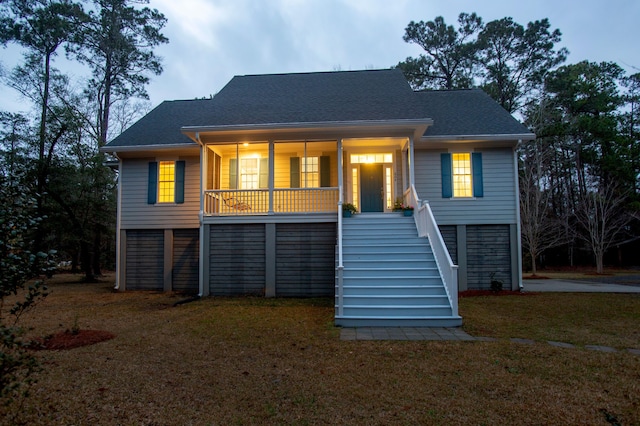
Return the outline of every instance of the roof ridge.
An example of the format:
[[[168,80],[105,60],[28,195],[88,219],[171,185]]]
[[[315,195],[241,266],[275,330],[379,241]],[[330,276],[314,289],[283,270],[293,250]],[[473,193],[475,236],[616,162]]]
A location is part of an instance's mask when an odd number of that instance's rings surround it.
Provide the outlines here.
[[[377,69],[371,69],[349,70],[320,71],[287,72],[277,73],[250,74],[234,75],[234,77],[258,77],[267,76],[271,77],[276,76],[290,76],[313,75],[320,75],[339,74],[354,73],[377,72],[395,72],[400,71],[399,69],[389,68],[381,68]]]

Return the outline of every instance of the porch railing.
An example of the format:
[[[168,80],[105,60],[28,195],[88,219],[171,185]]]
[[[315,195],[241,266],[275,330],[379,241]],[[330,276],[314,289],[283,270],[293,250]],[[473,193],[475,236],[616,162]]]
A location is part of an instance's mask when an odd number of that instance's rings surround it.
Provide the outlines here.
[[[204,192],[204,214],[210,216],[217,215],[234,216],[292,213],[333,213],[339,197],[338,188],[330,187],[326,188],[293,188],[247,190],[208,190]]]
[[[452,309],[452,315],[458,316],[458,265],[454,264],[449,254],[430,207],[428,201],[421,202],[417,195],[416,188],[412,185],[404,194],[404,202],[415,207],[415,212],[414,216],[419,236],[428,238],[439,270],[445,286]]]

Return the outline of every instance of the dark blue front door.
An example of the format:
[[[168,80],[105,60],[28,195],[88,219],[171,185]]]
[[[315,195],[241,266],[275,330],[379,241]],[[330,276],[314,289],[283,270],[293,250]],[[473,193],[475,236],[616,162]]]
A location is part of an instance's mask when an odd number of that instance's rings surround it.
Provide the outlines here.
[[[361,200],[362,198],[361,212],[383,212],[383,164],[361,164]]]

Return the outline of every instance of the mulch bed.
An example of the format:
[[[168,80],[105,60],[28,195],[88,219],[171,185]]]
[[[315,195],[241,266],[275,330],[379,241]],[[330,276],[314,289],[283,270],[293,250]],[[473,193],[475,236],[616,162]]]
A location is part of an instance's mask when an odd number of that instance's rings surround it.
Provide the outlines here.
[[[466,297],[489,296],[508,296],[512,295],[523,296],[528,296],[537,295],[537,293],[529,292],[524,292],[516,290],[503,290],[499,291],[485,290],[467,290],[465,291],[459,292],[459,297]]]
[[[94,344],[115,338],[115,334],[107,331],[97,330],[79,330],[74,332],[67,330],[66,331],[62,331],[47,337],[34,340],[30,346],[32,349],[39,350],[66,350]]]

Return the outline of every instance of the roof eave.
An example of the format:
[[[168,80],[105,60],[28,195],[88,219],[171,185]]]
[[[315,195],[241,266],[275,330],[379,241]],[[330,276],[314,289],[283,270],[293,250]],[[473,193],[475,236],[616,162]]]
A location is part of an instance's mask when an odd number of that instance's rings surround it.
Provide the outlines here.
[[[220,136],[271,134],[277,134],[281,135],[288,134],[313,133],[321,132],[338,134],[342,132],[351,133],[355,130],[364,130],[387,129],[395,131],[403,131],[409,134],[413,134],[414,138],[418,139],[434,121],[429,118],[419,119],[366,120],[342,121],[310,122],[269,123],[257,124],[222,125],[212,126],[182,126],[181,132],[197,142],[197,135],[212,134]]]
[[[493,134],[475,135],[471,134],[449,135],[421,136],[420,141],[427,142],[440,142],[459,143],[493,141],[516,141],[514,142],[535,140],[537,136],[533,133],[524,133],[520,134]]]
[[[160,144],[144,145],[122,146],[111,146],[107,145],[100,148],[99,151],[105,153],[135,152],[148,151],[178,150],[180,150],[199,148],[197,144],[189,142],[178,144]]]

